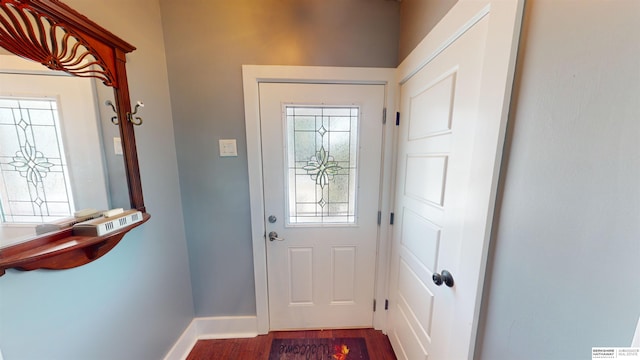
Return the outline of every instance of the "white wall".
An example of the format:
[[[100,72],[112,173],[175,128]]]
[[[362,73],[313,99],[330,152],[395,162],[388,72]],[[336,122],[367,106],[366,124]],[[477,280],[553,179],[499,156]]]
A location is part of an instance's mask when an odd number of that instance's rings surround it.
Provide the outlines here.
[[[94,262],[71,270],[21,272],[10,270],[0,278],[0,347],[6,360],[90,360],[162,359],[194,316],[179,188],[176,155],[159,5],[157,0],[112,0],[106,1],[64,0],[71,6],[132,44],[139,48],[126,58],[132,100],[142,99],[146,106],[139,113],[145,120],[144,125],[135,129],[145,201],[151,220],[132,231],[110,252]]]
[[[480,330],[477,358],[490,360],[513,359],[590,359],[591,346],[630,346],[640,310],[640,2],[633,0],[599,1],[529,0],[525,10],[524,32],[519,57],[503,179],[503,187],[484,299],[484,325]]]

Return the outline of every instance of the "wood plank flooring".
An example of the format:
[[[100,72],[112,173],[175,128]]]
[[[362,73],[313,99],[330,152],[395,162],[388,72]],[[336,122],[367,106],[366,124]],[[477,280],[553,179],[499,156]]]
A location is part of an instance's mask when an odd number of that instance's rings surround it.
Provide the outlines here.
[[[347,330],[281,331],[258,336],[253,338],[237,339],[209,340],[199,340],[196,344],[187,358],[187,360],[211,360],[215,359],[248,360],[268,360],[272,340],[278,338],[318,338],[361,337],[365,338],[370,360],[397,360],[386,335],[379,331],[372,329],[349,329]]]

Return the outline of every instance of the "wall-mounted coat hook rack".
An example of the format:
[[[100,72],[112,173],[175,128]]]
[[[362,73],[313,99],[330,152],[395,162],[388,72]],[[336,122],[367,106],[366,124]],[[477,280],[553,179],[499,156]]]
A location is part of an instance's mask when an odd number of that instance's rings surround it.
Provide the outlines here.
[[[141,117],[135,116],[137,113],[140,107],[144,107],[143,101],[137,101],[137,102],[132,113],[127,113],[127,117],[128,121],[137,126],[141,125],[143,123],[143,119]],[[114,113],[118,114],[115,106],[111,100],[105,101],[105,105],[111,107]],[[119,123],[117,115],[111,118],[111,122],[115,125],[118,125]]]

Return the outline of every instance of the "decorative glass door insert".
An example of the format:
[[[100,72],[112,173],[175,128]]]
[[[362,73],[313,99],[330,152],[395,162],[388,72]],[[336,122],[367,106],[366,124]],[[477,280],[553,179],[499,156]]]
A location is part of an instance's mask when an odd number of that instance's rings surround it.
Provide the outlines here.
[[[58,109],[56,100],[48,98],[42,99],[30,99],[11,97],[0,97],[0,212],[2,223],[38,223],[68,216],[73,212],[73,206],[68,172],[63,148],[58,116]]]
[[[317,106],[285,105],[287,149],[286,153],[287,175],[287,218],[290,225],[317,224],[355,224],[357,217],[356,208],[358,161],[358,130],[360,109],[356,106]]]

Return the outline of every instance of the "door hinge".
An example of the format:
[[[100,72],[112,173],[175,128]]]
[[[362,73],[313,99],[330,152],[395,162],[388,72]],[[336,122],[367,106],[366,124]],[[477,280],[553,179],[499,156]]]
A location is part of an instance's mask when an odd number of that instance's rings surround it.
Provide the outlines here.
[[[394,212],[390,213],[390,225],[393,225],[394,223],[394,213],[392,213]]]
[[[374,298],[373,303],[373,312],[377,311],[376,310],[376,301]]]
[[[389,302],[388,299],[385,299],[385,310],[388,310],[389,306]]]
[[[396,112],[396,126],[399,126],[400,122],[400,112]]]
[[[383,112],[382,123],[385,124],[386,124],[387,112],[387,108],[383,108]]]
[[[378,211],[377,218],[377,224],[380,225],[381,225],[381,219],[382,215],[381,211]]]

